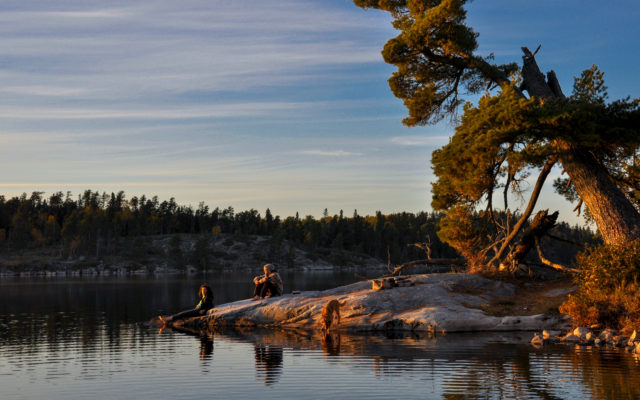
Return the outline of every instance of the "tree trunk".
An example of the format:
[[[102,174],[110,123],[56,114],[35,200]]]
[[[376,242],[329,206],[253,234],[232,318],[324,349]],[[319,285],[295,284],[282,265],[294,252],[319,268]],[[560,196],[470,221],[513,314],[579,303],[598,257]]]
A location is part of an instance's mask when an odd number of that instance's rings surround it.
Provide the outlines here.
[[[593,155],[588,148],[572,144],[563,140],[556,140],[560,161],[575,187],[576,191],[591,213],[606,244],[622,244],[640,238],[640,214],[620,189],[612,180],[607,170]],[[544,76],[540,71],[533,54],[523,46],[523,84],[521,89],[526,90],[530,96],[535,96],[543,100],[550,97],[564,97],[553,73],[548,73],[549,81],[545,80]]]
[[[605,243],[610,244],[623,244],[638,238],[640,225],[640,214],[615,183],[611,179],[606,169],[596,160],[594,156],[583,148],[564,143],[557,143],[562,150],[561,163],[569,176],[577,192],[593,217]]]

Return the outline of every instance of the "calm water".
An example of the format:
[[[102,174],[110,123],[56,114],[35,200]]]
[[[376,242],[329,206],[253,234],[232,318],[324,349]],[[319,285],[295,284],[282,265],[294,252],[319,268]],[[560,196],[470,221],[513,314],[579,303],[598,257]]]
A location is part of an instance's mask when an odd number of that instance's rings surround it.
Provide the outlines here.
[[[555,346],[538,350],[527,344],[532,334],[451,334],[431,338],[407,335],[385,336],[334,335],[325,341],[314,333],[267,330],[225,331],[203,336],[168,330],[159,332],[143,323],[159,313],[172,312],[193,307],[198,286],[206,279],[216,292],[216,304],[251,296],[250,273],[243,272],[212,277],[135,279],[131,278],[19,280],[0,280],[0,399],[175,398],[206,398],[273,399],[294,398],[317,399],[414,399],[640,399],[640,365],[636,357],[619,351]],[[286,289],[322,289],[359,280],[353,272],[337,273],[326,271],[285,276]]]

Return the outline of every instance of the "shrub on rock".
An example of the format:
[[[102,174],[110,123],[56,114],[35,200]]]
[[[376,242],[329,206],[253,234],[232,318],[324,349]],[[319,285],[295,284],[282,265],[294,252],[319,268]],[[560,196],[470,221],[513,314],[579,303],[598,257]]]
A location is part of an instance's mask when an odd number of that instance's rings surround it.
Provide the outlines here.
[[[602,245],[590,248],[578,255],[577,261],[580,271],[576,276],[576,282],[579,286],[578,290],[560,307],[560,311],[570,316],[575,326],[590,326],[595,324],[620,330],[627,333],[640,328],[640,285],[637,280],[640,276],[640,241],[634,241],[623,245]]]

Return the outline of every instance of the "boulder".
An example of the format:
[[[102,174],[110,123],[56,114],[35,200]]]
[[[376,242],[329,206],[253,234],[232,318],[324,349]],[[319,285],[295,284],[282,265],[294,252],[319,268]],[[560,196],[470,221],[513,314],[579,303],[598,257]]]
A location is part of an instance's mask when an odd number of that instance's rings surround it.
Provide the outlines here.
[[[585,344],[593,344],[595,339],[598,337],[592,332],[587,332],[582,339]]]
[[[561,333],[561,331],[555,330],[543,330],[542,332],[542,336],[545,340],[552,339],[560,335]]]
[[[612,344],[617,347],[623,347],[627,345],[628,340],[626,337],[617,335],[612,338],[611,341]]]
[[[615,330],[611,329],[605,329],[600,333],[599,338],[607,342],[611,342],[612,338],[615,336],[616,332]]]
[[[573,332],[574,335],[579,337],[582,339],[584,339],[585,338],[587,334],[591,333],[592,332],[588,329],[583,327],[577,327]]]
[[[566,342],[580,342],[581,340],[580,336],[575,335],[573,332],[568,333],[568,334],[561,338],[561,341]]]
[[[534,336],[531,341],[531,344],[537,347],[542,347],[544,344],[544,340],[542,336],[537,333],[535,333]]]

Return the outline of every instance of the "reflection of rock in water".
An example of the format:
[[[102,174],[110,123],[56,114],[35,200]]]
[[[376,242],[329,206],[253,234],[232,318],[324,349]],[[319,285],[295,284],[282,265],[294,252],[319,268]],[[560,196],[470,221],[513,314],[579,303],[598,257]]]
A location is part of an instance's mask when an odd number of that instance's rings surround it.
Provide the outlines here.
[[[263,380],[267,386],[277,382],[282,371],[283,361],[283,348],[279,346],[264,345],[256,343],[254,346],[256,365],[256,376],[258,380]]]
[[[217,340],[229,340],[254,344],[257,378],[269,385],[278,380],[284,368],[282,349],[321,351],[325,354],[325,362],[353,368],[356,375],[372,373],[378,379],[391,379],[400,375],[423,380],[436,392],[441,392],[443,398],[561,399],[565,398],[640,399],[640,368],[632,355],[612,349],[592,350],[561,345],[546,346],[542,349],[535,349],[530,345],[531,333],[514,332],[471,334],[421,335],[394,332],[390,335],[351,334],[345,333],[322,336],[318,330],[299,330],[237,329],[216,331]]]

